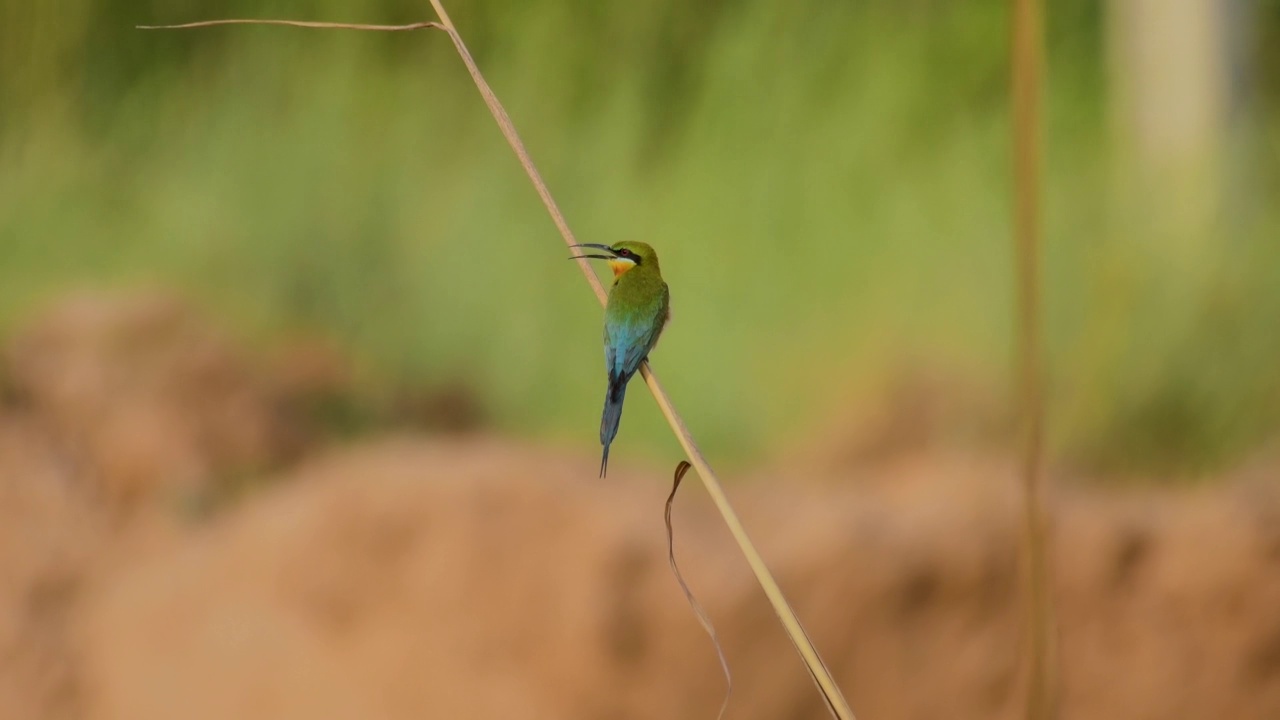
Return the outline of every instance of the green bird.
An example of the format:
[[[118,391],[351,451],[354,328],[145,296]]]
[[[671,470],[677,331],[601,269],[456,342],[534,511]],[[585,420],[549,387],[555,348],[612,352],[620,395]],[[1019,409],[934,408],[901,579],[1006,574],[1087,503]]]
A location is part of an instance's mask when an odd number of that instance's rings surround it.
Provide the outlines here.
[[[586,258],[607,260],[615,276],[605,309],[604,345],[608,383],[600,429],[600,439],[603,449],[600,471],[601,479],[606,475],[610,446],[617,435],[627,384],[654,347],[670,317],[668,286],[662,278],[656,252],[649,244],[627,241],[615,245],[585,244],[573,246],[599,250],[605,253],[576,256],[570,259]]]

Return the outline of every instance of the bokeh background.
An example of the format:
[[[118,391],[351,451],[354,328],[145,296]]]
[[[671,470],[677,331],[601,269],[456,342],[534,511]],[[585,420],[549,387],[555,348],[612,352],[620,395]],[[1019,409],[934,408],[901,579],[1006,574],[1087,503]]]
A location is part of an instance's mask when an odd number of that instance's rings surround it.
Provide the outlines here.
[[[431,19],[426,2],[0,0],[0,482],[8,496],[0,538],[0,715],[19,717],[704,717],[721,692],[713,656],[662,563],[661,501],[679,449],[648,396],[632,392],[608,484],[594,483],[603,376],[598,308],[443,34],[372,34],[251,27],[144,33],[133,25],[240,16],[390,23]],[[1016,717],[1023,680],[1012,412],[1013,286],[1007,2],[466,0],[449,8],[582,242],[651,241],[672,289],[674,321],[653,361],[702,448],[725,474],[855,708],[870,717]],[[1044,102],[1044,281],[1048,430],[1063,709],[1072,718],[1280,716],[1280,458],[1280,6],[1268,0],[1048,2]],[[690,491],[683,521],[691,580],[722,619],[739,686],[738,717],[820,717],[822,710],[704,500]]]

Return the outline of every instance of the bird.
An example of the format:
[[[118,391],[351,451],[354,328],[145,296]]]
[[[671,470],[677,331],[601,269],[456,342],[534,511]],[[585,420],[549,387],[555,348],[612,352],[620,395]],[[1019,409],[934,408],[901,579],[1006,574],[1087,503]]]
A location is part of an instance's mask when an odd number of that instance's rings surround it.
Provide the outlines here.
[[[604,347],[608,382],[600,428],[600,441],[603,447],[599,478],[606,477],[610,446],[617,435],[627,384],[655,346],[670,318],[669,288],[662,277],[657,254],[651,246],[643,242],[625,241],[611,246],[600,244],[576,244],[571,247],[599,250],[601,254],[575,255],[569,259],[605,259],[615,275],[605,308]]]

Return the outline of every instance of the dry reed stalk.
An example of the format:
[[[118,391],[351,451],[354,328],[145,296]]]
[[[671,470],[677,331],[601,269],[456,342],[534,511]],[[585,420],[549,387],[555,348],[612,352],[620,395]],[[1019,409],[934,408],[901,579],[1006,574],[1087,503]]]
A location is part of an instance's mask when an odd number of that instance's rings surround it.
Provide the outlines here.
[[[426,29],[444,29],[439,23],[425,22],[397,25],[355,24],[309,21],[280,20],[276,19],[222,19],[171,25],[162,25],[152,26],[146,25],[134,26],[138,29],[150,30],[165,29],[188,29],[227,25],[267,25],[286,26],[315,29],[343,29],[390,32]]]
[[[716,476],[648,363],[643,362],[640,373],[702,482],[806,667],[833,718],[837,720],[856,720],[829,670],[746,532]],[[139,26],[139,29],[184,29],[232,24],[263,24],[316,28],[393,31],[433,28],[442,30],[448,34],[489,110],[535,188],[566,244],[572,246],[577,242],[523,144],[509,116],[483,76],[440,1],[429,0],[441,22],[394,26],[346,24],[300,21],[239,19],[206,21],[179,25]],[[607,292],[586,260],[579,260],[579,266],[602,306],[607,300]]]
[[[673,574],[699,622],[712,641],[720,664],[726,680],[726,691],[717,718],[719,720],[725,716],[732,693],[733,681],[728,661],[713,624],[705,611],[684,579],[679,569],[675,555],[672,516],[672,510],[675,497],[684,475],[693,466],[687,461],[681,460],[674,471],[672,489],[665,503],[664,516],[668,546],[668,561]]]
[[[1044,415],[1042,337],[1040,314],[1040,226],[1039,189],[1041,155],[1039,146],[1042,49],[1042,13],[1040,0],[1013,0],[1011,70],[1013,129],[1014,233],[1017,297],[1017,378],[1021,432],[1020,470],[1022,475],[1024,528],[1022,553],[1027,585],[1028,689],[1026,711],[1027,720],[1049,720],[1056,716],[1056,690],[1050,645],[1054,628],[1047,562],[1047,516],[1044,497]]]
[[[640,372],[665,417],[743,554],[793,644],[799,653],[833,717],[839,720],[854,720],[854,716],[828,669],[742,525],[715,475],[647,361],[641,364]],[[429,0],[505,137],[520,161],[567,245],[576,243],[568,225],[528,154],[504,108],[483,77],[448,15],[440,0]],[[602,306],[607,300],[607,293],[587,261],[579,260],[579,266]]]

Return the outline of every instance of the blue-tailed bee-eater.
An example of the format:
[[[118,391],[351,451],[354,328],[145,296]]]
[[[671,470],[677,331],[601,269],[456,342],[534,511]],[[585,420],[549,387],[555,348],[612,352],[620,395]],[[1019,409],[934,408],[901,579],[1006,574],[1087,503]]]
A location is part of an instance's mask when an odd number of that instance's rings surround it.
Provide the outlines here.
[[[627,385],[656,344],[670,316],[668,287],[662,278],[656,251],[647,243],[627,241],[613,245],[585,244],[574,246],[598,250],[604,253],[576,256],[570,259],[586,258],[607,260],[615,278],[609,293],[605,310],[604,345],[608,383],[600,429],[600,440],[603,447],[600,478],[606,475],[610,446],[617,434]]]

